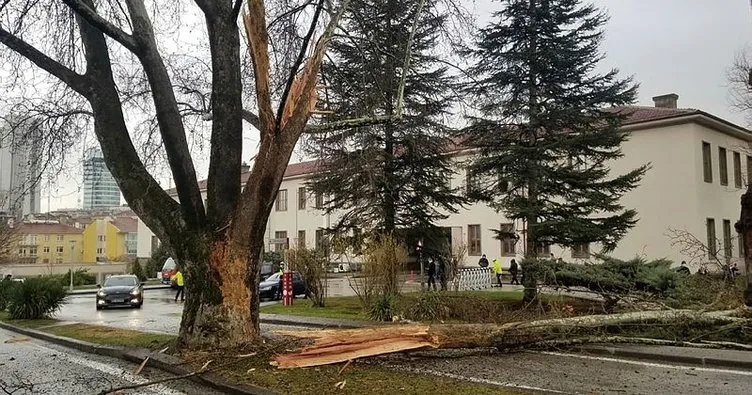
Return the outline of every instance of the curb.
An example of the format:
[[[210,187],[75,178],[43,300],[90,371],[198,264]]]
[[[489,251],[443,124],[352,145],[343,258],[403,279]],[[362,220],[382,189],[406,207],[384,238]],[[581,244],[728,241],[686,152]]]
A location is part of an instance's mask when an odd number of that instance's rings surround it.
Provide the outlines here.
[[[59,336],[31,329],[20,327],[0,321],[0,328],[25,335],[29,337],[45,341],[87,353],[116,358],[135,363],[141,363],[148,355],[149,361],[146,365],[178,376],[192,373],[193,370],[184,367],[184,361],[171,355],[155,353],[146,349],[134,348],[124,348],[104,346],[69,338]],[[264,388],[245,384],[234,383],[216,374],[210,372],[190,377],[190,380],[228,394],[247,395],[271,395],[276,393]]]
[[[99,290],[97,287],[92,289],[77,290],[71,291],[67,291],[67,295],[71,296],[80,295],[92,295],[96,294]],[[170,285],[151,285],[149,286],[145,286],[144,289],[146,291],[150,290],[154,290],[167,289],[171,287]]]
[[[672,355],[667,353],[649,352],[625,349],[619,347],[591,345],[592,346],[583,346],[574,348],[573,350],[589,354],[603,355],[617,357],[628,357],[656,361],[680,363],[703,366],[724,367],[747,369],[752,370],[752,360],[746,361],[701,356],[677,355]],[[700,352],[705,349],[699,349]],[[725,350],[719,348],[718,350]]]

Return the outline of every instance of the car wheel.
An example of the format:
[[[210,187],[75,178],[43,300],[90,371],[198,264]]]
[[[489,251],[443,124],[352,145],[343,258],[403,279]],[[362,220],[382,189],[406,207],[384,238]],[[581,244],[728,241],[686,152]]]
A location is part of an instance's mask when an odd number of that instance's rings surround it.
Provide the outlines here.
[[[96,310],[101,310],[104,308],[101,306],[97,305],[96,308]]]
[[[143,303],[139,303],[139,304],[134,307],[137,309],[141,309]]]

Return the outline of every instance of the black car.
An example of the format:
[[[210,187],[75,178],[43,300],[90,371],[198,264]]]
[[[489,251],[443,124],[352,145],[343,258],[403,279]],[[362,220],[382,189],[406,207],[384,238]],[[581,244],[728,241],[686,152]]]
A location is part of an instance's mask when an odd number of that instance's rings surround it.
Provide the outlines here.
[[[108,277],[102,286],[97,285],[100,288],[96,295],[96,306],[97,310],[112,306],[128,306],[137,308],[141,308],[143,301],[143,285],[135,275],[116,275]]]
[[[272,299],[278,299],[278,292],[280,285],[280,278],[281,274],[278,272],[273,274],[260,283],[259,288],[261,298]],[[293,272],[293,295],[305,295],[306,286],[302,276],[297,272]]]

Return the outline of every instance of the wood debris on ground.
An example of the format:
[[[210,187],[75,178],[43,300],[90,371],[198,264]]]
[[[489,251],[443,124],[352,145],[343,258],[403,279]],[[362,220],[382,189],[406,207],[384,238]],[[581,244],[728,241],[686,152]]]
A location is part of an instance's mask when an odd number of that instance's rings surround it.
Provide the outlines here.
[[[26,342],[31,340],[31,338],[23,336],[12,336],[4,342],[9,344],[12,343]]]

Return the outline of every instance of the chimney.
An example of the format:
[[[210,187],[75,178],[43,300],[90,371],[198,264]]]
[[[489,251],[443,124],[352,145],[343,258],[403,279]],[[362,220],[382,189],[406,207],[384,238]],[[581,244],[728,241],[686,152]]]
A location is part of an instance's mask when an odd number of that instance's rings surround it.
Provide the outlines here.
[[[241,173],[245,173],[249,171],[250,171],[250,165],[246,162],[242,162],[241,167]]]
[[[652,98],[656,107],[661,108],[669,108],[676,109],[677,107],[678,95],[674,93],[669,94],[661,95]]]

